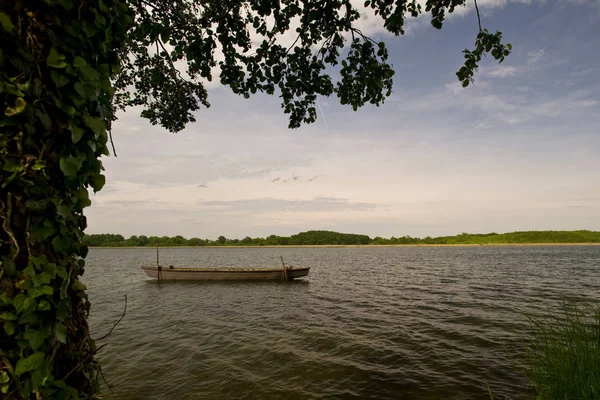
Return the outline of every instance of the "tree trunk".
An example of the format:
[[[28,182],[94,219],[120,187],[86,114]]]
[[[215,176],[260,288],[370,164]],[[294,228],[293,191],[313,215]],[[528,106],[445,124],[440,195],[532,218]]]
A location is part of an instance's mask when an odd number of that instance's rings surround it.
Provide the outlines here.
[[[83,209],[91,204],[87,189],[100,190],[104,183],[99,156],[108,154],[107,127],[112,119],[112,94],[111,79],[118,70],[118,54],[125,40],[125,33],[132,20],[129,8],[118,0],[88,1],[84,0],[20,1],[0,1],[0,320],[0,397],[9,399],[93,397],[97,390],[97,365],[94,359],[96,347],[90,336],[87,321],[90,305],[79,277],[83,274],[87,249],[81,241],[86,222]]]

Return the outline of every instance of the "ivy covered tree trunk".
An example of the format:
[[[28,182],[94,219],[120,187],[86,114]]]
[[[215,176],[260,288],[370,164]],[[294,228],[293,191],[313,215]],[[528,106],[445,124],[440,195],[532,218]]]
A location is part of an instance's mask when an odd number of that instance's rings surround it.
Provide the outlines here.
[[[105,182],[99,157],[107,154],[107,128],[112,118],[112,91],[111,80],[118,71],[117,53],[122,46],[133,17],[126,4],[117,0],[0,0],[0,397],[10,399],[92,397],[97,391],[97,365],[94,361],[95,347],[87,322],[90,305],[79,277],[83,274],[87,249],[81,241],[86,222],[83,209],[91,204],[87,189],[100,190]]]

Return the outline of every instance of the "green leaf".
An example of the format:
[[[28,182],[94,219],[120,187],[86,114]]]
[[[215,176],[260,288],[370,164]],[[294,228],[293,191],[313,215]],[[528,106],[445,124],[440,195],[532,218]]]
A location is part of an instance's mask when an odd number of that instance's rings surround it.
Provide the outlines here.
[[[78,82],[74,85],[74,87],[76,91],[83,99],[90,100],[95,100],[97,97],[97,91],[96,86],[91,84]]]
[[[11,117],[15,115],[19,114],[24,111],[27,105],[27,103],[23,98],[19,97],[16,98],[14,107],[7,107],[4,112],[7,117]]]
[[[52,227],[48,227],[36,225],[35,225],[31,227],[29,232],[34,239],[38,241],[44,241],[54,233],[54,229]]]
[[[48,328],[40,328],[36,330],[29,329],[24,333],[24,338],[28,340],[30,345],[33,350],[37,350],[44,342],[46,338],[50,336]]]
[[[78,56],[76,56],[73,61],[73,66],[77,68],[81,68],[82,67],[87,66],[87,62],[82,57]]]
[[[15,262],[12,260],[3,260],[5,261],[0,261],[2,264],[5,272],[8,276],[13,277],[17,275],[17,271]]]
[[[9,297],[6,293],[2,293],[1,295],[0,293],[0,305],[9,305],[13,302],[11,297]],[[2,262],[0,262],[0,267],[2,264]]]
[[[87,65],[80,68],[81,75],[85,81],[95,81],[100,79],[100,73],[93,68],[88,65]]]
[[[33,372],[31,380],[32,389],[34,390],[44,385],[48,379],[52,378],[48,363],[45,359],[41,366]]]
[[[21,314],[33,311],[35,307],[36,303],[32,298],[30,298],[23,294],[19,294],[13,299],[13,304],[18,313]]]
[[[33,277],[32,278],[33,281],[35,286],[39,286],[41,285],[50,283],[52,278],[51,275],[45,272],[41,272],[41,273]]]
[[[66,298],[61,300],[58,306],[57,310],[56,319],[60,321],[62,321],[67,317],[68,313],[68,306],[67,308],[68,302],[68,298],[67,300]]]
[[[41,301],[40,301],[37,307],[37,310],[43,311],[47,311],[51,310],[51,305],[47,300],[43,300]]]
[[[28,294],[30,298],[34,299],[41,296],[46,295],[52,295],[54,291],[54,290],[51,286],[45,285],[41,285],[43,286],[36,287],[29,289],[28,290]]]
[[[12,126],[16,125],[16,122],[10,119],[6,118],[0,120],[0,127],[8,126]]]
[[[76,280],[72,283],[71,288],[74,291],[86,290],[87,288],[81,281],[77,280]]]
[[[19,281],[16,285],[17,288],[23,290],[29,289],[33,287],[33,281],[29,279],[24,279],[26,280]]]
[[[69,239],[66,238],[61,236],[57,236],[52,240],[52,244],[55,250],[55,251],[59,252],[67,249],[70,247],[70,243]]]
[[[4,164],[2,170],[3,170],[7,172],[20,172],[23,168],[23,166],[15,160],[11,158],[7,158],[4,160]]]
[[[32,167],[31,168],[36,171],[38,171],[43,169],[46,167],[46,163],[42,160],[36,160],[36,161]]]
[[[45,354],[41,352],[37,352],[32,355],[26,358],[21,358],[17,363],[15,369],[15,374],[18,376],[26,372],[39,368],[42,364],[45,358]]]
[[[85,124],[97,135],[99,136],[103,135],[106,131],[106,126],[103,120],[99,118],[89,117],[91,116],[85,116],[84,119]]]
[[[29,264],[23,271],[23,273],[30,277],[32,277],[36,275],[36,272],[34,267],[33,264]]]
[[[7,335],[11,336],[14,334],[15,330],[15,323],[10,321],[5,321],[4,324],[4,330]]]
[[[64,344],[68,343],[67,342],[67,329],[62,323],[58,322],[55,325],[55,335],[58,341]]]
[[[64,86],[69,83],[70,79],[66,76],[61,74],[54,70],[52,70],[51,73],[51,77],[55,84],[57,88],[60,88]]]
[[[49,67],[61,69],[67,66],[66,62],[64,62],[65,56],[58,53],[59,52],[55,49],[57,48],[52,47],[50,51],[50,53],[46,61],[46,62]]]
[[[64,400],[77,399],[79,398],[78,393],[78,391],[72,387],[68,386],[65,387],[57,392],[55,400]]]
[[[66,218],[70,217],[72,214],[72,208],[73,207],[69,206],[62,205],[57,207],[57,212],[61,217]]]
[[[100,191],[105,184],[105,176],[101,174],[100,174],[93,176],[90,183],[95,192],[96,192]]]
[[[14,29],[14,25],[11,20],[9,15],[3,12],[0,12],[0,26],[7,32],[11,33]]]
[[[0,314],[0,319],[7,321],[17,320],[17,316],[12,313],[8,312],[4,312]]]
[[[60,277],[61,279],[66,280],[67,278],[67,270],[65,267],[61,266],[57,266],[56,271],[56,275]]]
[[[55,103],[57,107],[66,113],[70,115],[74,115],[76,112],[75,108],[70,105],[65,104],[63,101],[58,98],[55,98]]]
[[[65,176],[72,176],[76,175],[78,170],[78,166],[77,164],[73,162],[71,155],[68,159],[66,158],[61,158],[60,163],[60,167]]]

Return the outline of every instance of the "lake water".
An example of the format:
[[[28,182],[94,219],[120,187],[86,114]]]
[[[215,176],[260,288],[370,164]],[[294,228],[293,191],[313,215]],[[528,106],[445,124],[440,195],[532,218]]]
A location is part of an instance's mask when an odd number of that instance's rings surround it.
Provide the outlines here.
[[[557,247],[477,247],[322,248],[215,248],[161,249],[161,265],[279,267],[279,254],[291,265],[312,267],[309,276],[298,282],[157,282],[148,279],[139,266],[156,262],[155,249],[91,249],[83,281],[88,285],[92,307],[90,321],[95,338],[107,333],[122,313],[125,294],[128,298],[127,315],[108,338],[97,344],[109,343],[98,353],[106,378],[121,399],[437,399],[489,399],[488,386],[497,399],[517,399],[527,396],[527,384],[521,373],[519,357],[528,328],[526,314],[540,315],[559,307],[563,299],[600,300],[600,247],[587,246]]]

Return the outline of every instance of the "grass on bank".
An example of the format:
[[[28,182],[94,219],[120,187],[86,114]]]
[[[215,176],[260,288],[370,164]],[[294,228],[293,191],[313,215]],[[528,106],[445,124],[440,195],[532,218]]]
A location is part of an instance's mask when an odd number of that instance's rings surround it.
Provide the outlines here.
[[[529,344],[526,355],[526,374],[529,381],[533,386],[538,400],[591,400],[600,399],[600,305],[564,303],[562,309],[562,313],[558,315],[548,315],[542,318],[529,318],[533,332],[533,341]]]

